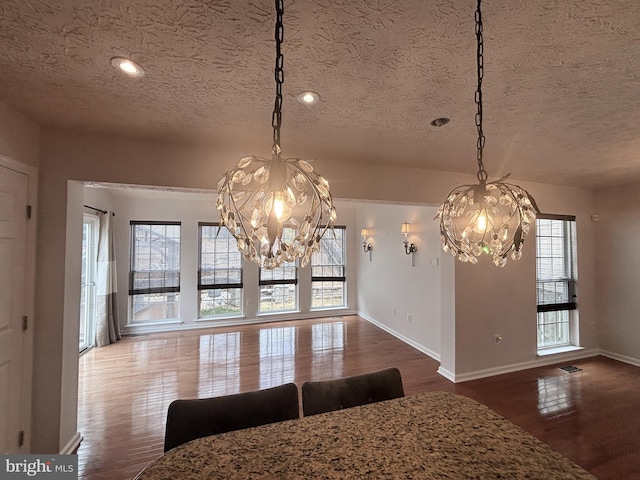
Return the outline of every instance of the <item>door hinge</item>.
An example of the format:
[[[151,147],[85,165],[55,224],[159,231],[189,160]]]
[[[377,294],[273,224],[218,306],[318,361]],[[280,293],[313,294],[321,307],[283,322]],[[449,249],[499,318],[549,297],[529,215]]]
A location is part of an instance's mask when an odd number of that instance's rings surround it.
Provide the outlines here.
[[[27,317],[26,315],[22,317],[22,330],[25,331],[27,330],[28,326],[28,315]]]
[[[32,207],[31,205],[27,205],[26,207],[26,211],[27,219],[31,219],[32,217]]]
[[[24,445],[24,441],[25,433],[22,429],[19,433],[18,438],[18,446],[21,447]]]

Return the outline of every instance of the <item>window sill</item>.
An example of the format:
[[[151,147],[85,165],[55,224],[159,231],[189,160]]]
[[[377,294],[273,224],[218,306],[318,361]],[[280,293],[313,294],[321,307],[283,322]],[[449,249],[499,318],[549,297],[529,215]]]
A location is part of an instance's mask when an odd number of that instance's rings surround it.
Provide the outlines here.
[[[298,310],[286,310],[282,311],[264,312],[260,312],[255,316],[259,317],[266,316],[274,316],[281,315],[294,314],[298,314],[301,312]]]
[[[233,320],[243,319],[247,318],[243,315],[234,315],[232,316],[227,316],[203,317],[195,319],[195,322],[199,323],[200,322],[214,322],[218,321]]]
[[[565,346],[548,348],[542,349],[537,351],[537,356],[542,357],[547,356],[564,353],[572,352],[582,350],[584,350],[584,347],[577,346],[571,345],[567,345]]]
[[[125,328],[133,328],[151,326],[171,324],[180,324],[183,322],[178,319],[168,319],[164,320],[154,320],[146,321],[132,322],[125,325]]]
[[[342,306],[322,307],[315,307],[310,309],[310,311],[315,312],[329,311],[338,310],[344,310],[348,307],[344,305]]]

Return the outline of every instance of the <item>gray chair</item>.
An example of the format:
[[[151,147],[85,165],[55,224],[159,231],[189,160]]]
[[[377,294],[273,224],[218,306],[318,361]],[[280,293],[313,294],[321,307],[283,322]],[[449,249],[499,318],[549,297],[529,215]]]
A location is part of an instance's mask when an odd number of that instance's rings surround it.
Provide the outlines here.
[[[302,400],[304,417],[306,416],[387,400],[404,396],[401,374],[396,367],[369,373],[332,380],[308,382],[302,383]]]
[[[187,442],[198,438],[275,422],[299,418],[298,390],[295,384],[289,383],[283,385],[267,389],[225,396],[202,399],[176,400],[169,405],[167,416],[164,448],[165,452]]]

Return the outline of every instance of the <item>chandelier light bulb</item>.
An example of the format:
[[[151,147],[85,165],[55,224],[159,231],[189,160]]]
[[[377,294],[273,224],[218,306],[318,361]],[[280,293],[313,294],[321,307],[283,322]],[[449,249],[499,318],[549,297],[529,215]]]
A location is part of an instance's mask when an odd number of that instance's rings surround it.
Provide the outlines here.
[[[274,192],[273,210],[278,221],[282,221],[284,206],[283,192]]]
[[[483,209],[478,212],[475,216],[475,220],[472,219],[473,231],[480,234],[484,234],[487,230],[488,218],[486,211]]]

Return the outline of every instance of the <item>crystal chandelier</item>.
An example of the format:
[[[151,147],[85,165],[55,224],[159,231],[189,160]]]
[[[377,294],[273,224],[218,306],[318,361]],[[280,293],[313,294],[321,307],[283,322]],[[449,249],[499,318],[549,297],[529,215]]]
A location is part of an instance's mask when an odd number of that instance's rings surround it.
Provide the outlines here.
[[[282,96],[282,86],[284,79],[282,46],[284,29],[282,19],[284,9],[283,0],[275,0],[276,12],[275,38],[276,42],[276,57],[275,68],[276,94],[272,118],[273,136],[272,155],[270,159],[254,156],[243,157],[235,168],[225,174],[219,182],[216,208],[220,211],[221,222],[237,240],[237,247],[246,259],[254,262],[266,269],[272,269],[300,257],[303,268],[308,264],[313,253],[320,250],[320,240],[329,228],[333,230],[336,214],[327,180],[316,173],[310,163],[298,158],[282,158],[280,143]]]
[[[483,35],[483,28],[481,10],[481,0],[478,0],[475,15],[475,28],[477,40],[477,72],[478,84],[474,99],[478,109],[475,118],[478,135],[477,143],[478,185],[461,185],[450,192],[445,201],[439,208],[436,218],[440,218],[440,231],[443,250],[450,253],[459,260],[475,264],[482,253],[491,255],[494,264],[502,268],[507,262],[509,254],[514,261],[522,257],[522,245],[539,210],[533,198],[521,187],[505,182],[509,175],[488,183],[488,177],[482,158],[485,139],[482,128]]]

